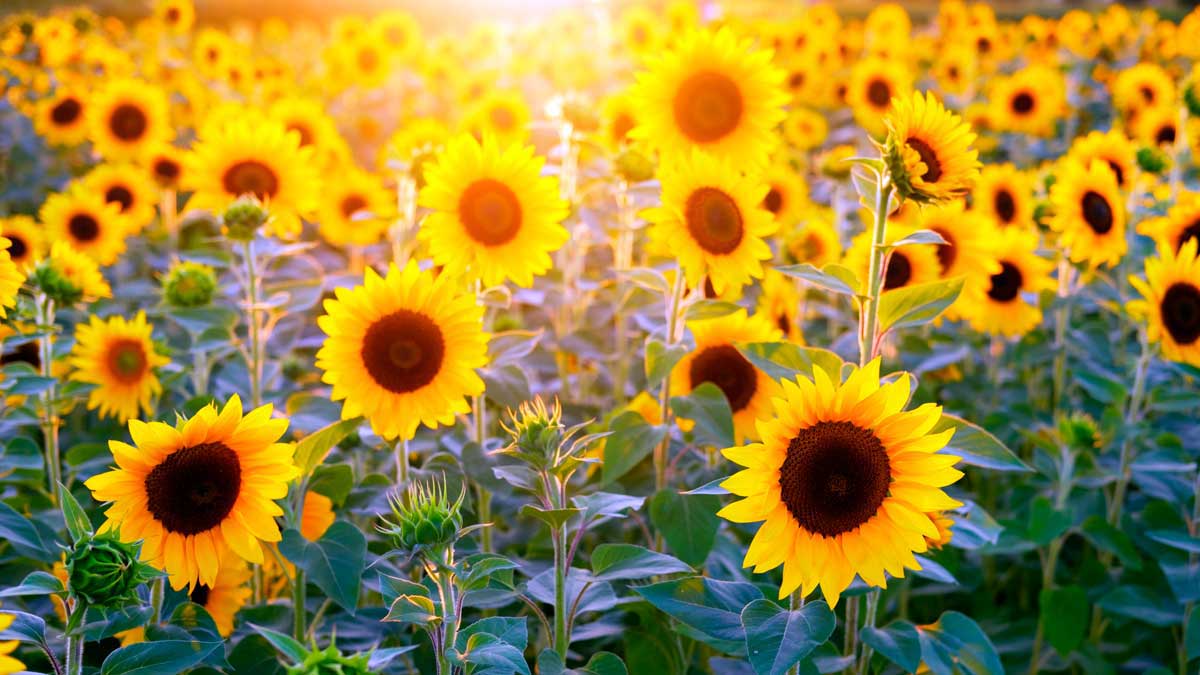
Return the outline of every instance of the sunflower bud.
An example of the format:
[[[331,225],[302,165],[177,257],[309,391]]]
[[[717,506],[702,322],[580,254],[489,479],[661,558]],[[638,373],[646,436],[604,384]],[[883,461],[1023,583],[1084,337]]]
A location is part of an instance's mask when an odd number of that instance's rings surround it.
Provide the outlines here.
[[[118,607],[138,601],[136,590],[141,584],[158,576],[153,569],[138,560],[138,546],[124,543],[112,535],[106,534],[94,536],[76,543],[69,553],[67,559],[68,589],[72,596],[93,607]]]
[[[655,167],[652,161],[642,153],[631,147],[625,147],[616,159],[615,166],[617,173],[628,183],[638,183],[652,179],[655,174]]]
[[[370,657],[365,654],[343,655],[336,646],[332,645],[323,650],[315,649],[307,653],[303,661],[287,668],[287,675],[372,675],[368,667]]]
[[[249,241],[253,239],[258,229],[266,223],[269,217],[269,213],[262,203],[252,195],[241,196],[231,204],[225,212],[222,219],[230,238],[241,241]]]
[[[446,483],[432,481],[427,484],[415,483],[409,485],[404,495],[395,494],[390,497],[393,518],[384,520],[385,526],[379,529],[391,537],[396,549],[413,552],[425,550],[438,550],[455,543],[462,525],[461,507],[465,490],[460,492],[458,499],[452,502],[449,498]]]
[[[1167,156],[1161,149],[1154,147],[1145,147],[1138,149],[1136,154],[1136,158],[1139,168],[1145,172],[1157,175],[1162,174],[1169,166],[1169,160]]]
[[[1096,421],[1086,414],[1073,414],[1059,420],[1057,427],[1059,436],[1063,444],[1070,448],[1082,450],[1094,450],[1102,445],[1101,433]]]
[[[557,399],[549,409],[541,398],[537,397],[532,401],[527,401],[521,404],[516,412],[509,411],[510,420],[507,424],[502,422],[502,426],[511,438],[511,442],[504,452],[515,456],[538,468],[550,468],[556,464],[559,451],[566,437],[564,426],[561,421],[562,411]]]
[[[191,308],[205,306],[211,302],[216,289],[217,279],[213,269],[205,265],[189,261],[173,265],[163,283],[163,293],[167,303],[176,308]]]
[[[53,263],[51,259],[47,258],[39,262],[33,273],[33,279],[37,288],[58,306],[63,307],[73,306],[83,298],[83,289],[66,276],[61,269]]]

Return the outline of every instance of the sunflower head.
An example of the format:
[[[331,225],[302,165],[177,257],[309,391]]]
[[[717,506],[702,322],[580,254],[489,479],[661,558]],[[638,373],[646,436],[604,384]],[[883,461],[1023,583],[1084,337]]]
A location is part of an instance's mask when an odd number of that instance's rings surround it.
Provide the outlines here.
[[[412,483],[403,494],[395,493],[390,498],[392,519],[385,519],[380,529],[385,534],[390,536],[395,547],[400,550],[413,553],[429,552],[434,554],[452,544],[458,539],[463,523],[461,508],[465,494],[465,489],[459,491],[458,498],[451,500],[444,478],[442,482]]]
[[[1128,304],[1129,312],[1147,323],[1147,340],[1161,345],[1163,355],[1168,359],[1200,366],[1200,258],[1197,253],[1200,239],[1189,239],[1177,250],[1168,242],[1158,242],[1158,256],[1145,260],[1145,278],[1130,277],[1130,281],[1143,297]]]
[[[509,421],[501,424],[510,437],[509,452],[532,464],[545,465],[548,458],[553,458],[565,439],[565,428],[562,423],[562,410],[557,398],[549,408],[541,398],[538,397],[531,401],[522,402],[517,411],[509,411]]]
[[[172,266],[163,282],[163,296],[167,303],[176,308],[193,308],[208,305],[212,300],[216,291],[217,279],[215,271],[209,266],[193,261],[182,261]]]
[[[68,576],[67,587],[72,597],[94,607],[114,608],[138,602],[137,588],[142,584],[160,575],[151,567],[139,561],[141,543],[124,543],[111,534],[101,534],[88,537],[74,544],[67,556],[66,568]]]
[[[253,240],[257,232],[270,218],[269,210],[253,194],[246,194],[236,199],[224,212],[222,219],[227,234],[231,239],[239,241],[249,241]]]
[[[40,261],[34,271],[33,276],[36,286],[60,307],[69,307],[86,298],[111,297],[111,289],[102,276],[96,263],[93,259],[76,251],[66,242],[56,241],[53,245],[49,256]]]
[[[957,114],[950,112],[930,93],[923,95],[916,93],[895,100],[885,121],[888,131],[884,154],[895,188],[901,198],[923,203],[942,202],[961,197],[970,192],[979,174],[978,152],[970,147],[976,136]]]

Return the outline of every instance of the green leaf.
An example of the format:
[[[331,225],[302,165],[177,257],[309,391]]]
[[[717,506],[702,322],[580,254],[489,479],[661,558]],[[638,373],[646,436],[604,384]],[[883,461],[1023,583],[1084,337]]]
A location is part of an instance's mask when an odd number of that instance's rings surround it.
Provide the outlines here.
[[[1090,615],[1086,592],[1076,584],[1052,589],[1043,589],[1039,595],[1039,603],[1046,639],[1060,655],[1065,657],[1079,647],[1085,635]]]
[[[21,611],[7,610],[3,613],[14,617],[13,621],[4,631],[0,632],[4,639],[14,639],[38,645],[46,645],[46,640],[45,636],[46,626],[45,620],[39,616]]]
[[[166,673],[181,673],[203,662],[210,654],[223,647],[224,641],[207,642],[172,639],[138,643],[117,649],[108,655],[101,666],[100,675],[162,675]]]
[[[922,660],[937,675],[960,675],[964,671],[973,675],[1004,675],[1005,671],[993,644],[974,620],[958,612],[947,611],[933,624],[918,627],[922,644]]]
[[[576,508],[550,509],[545,509],[535,504],[525,504],[519,511],[520,514],[533,517],[547,524],[550,528],[555,529],[565,524],[575,517],[584,512],[580,509]]]
[[[666,436],[669,430],[665,425],[650,425],[639,413],[632,411],[625,411],[614,417],[609,428],[613,433],[604,439],[604,445],[602,469],[602,484],[607,485],[619,479],[650,455]]]
[[[492,553],[477,553],[460,560],[456,565],[456,574],[461,585],[467,590],[484,587],[489,578],[501,572],[518,568],[516,563],[504,556]]]
[[[895,249],[903,246],[914,245],[948,245],[949,243],[939,234],[932,230],[917,230],[890,245],[889,248]]]
[[[270,643],[274,648],[294,663],[299,663],[303,662],[308,652],[304,646],[290,636],[255,624],[249,623],[250,627]]]
[[[489,634],[523,651],[528,645],[528,634],[527,619],[523,617],[485,617],[460,630],[456,638],[456,649],[465,649],[470,636],[478,634]]]
[[[401,595],[393,601],[386,616],[381,620],[384,621],[415,625],[426,628],[441,620],[432,599],[421,595]]]
[[[305,572],[310,580],[315,584],[332,600],[352,614],[356,611],[362,574],[365,566],[366,538],[354,525],[344,521],[336,521],[317,542],[309,542],[295,529],[286,530],[279,545],[281,553]]]
[[[921,664],[921,648],[920,633],[912,623],[904,620],[897,620],[882,628],[864,627],[861,633],[862,642],[871,647],[881,655],[908,673],[915,673]]]
[[[537,346],[545,331],[540,329],[536,331],[522,330],[514,330],[499,332],[492,335],[488,341],[489,358],[488,362],[492,367],[521,363]]]
[[[58,578],[51,574],[41,571],[35,571],[28,574],[19,585],[0,590],[0,598],[5,597],[31,596],[46,595],[65,592],[63,584]]]
[[[1034,471],[992,434],[978,426],[956,416],[943,413],[933,432],[941,431],[953,427],[957,429],[943,452],[960,456],[963,464],[999,471],[1028,472]]]
[[[352,468],[347,464],[340,463],[331,465],[323,465],[316,467],[311,480],[308,484],[308,490],[326,496],[337,506],[342,506],[353,488],[354,479]]]
[[[52,542],[45,541],[37,528],[26,518],[5,503],[0,502],[0,539],[10,543],[24,554],[43,562],[51,563],[59,558]]]
[[[685,319],[688,321],[705,320],[723,317],[744,309],[738,305],[730,302],[718,300],[709,300],[705,299],[694,303],[685,311]]]
[[[302,476],[309,476],[324,460],[329,451],[357,428],[361,422],[361,418],[354,418],[335,422],[301,439],[296,445],[294,455],[294,463],[300,468]]]
[[[662,533],[670,550],[684,563],[694,566],[703,565],[714,545],[719,524],[716,513],[720,506],[720,499],[712,495],[683,495],[669,488],[665,488],[654,495],[650,504],[650,519],[658,531]]]
[[[667,345],[658,339],[648,338],[645,344],[644,365],[647,389],[654,389],[667,377],[675,366],[687,353],[687,347],[681,344]]]
[[[712,447],[725,448],[734,445],[734,429],[732,413],[729,403],[721,389],[711,382],[705,382],[685,396],[676,396],[671,398],[671,405],[677,417],[688,419],[696,423],[693,432],[699,442]]]
[[[1148,537],[1155,541],[1179,550],[1185,551],[1189,553],[1200,553],[1200,538],[1190,536],[1186,531],[1164,530],[1154,530],[1146,533]]]
[[[746,639],[746,632],[742,624],[741,613],[747,604],[764,596],[756,585],[745,582],[723,581],[698,576],[666,581],[634,589],[640,595],[658,609],[699,632],[716,639],[741,642]]]
[[[1135,571],[1140,570],[1142,566],[1141,558],[1132,540],[1127,534],[1108,523],[1106,519],[1098,515],[1093,515],[1084,521],[1081,528],[1083,535],[1098,549],[1116,555],[1124,566]]]
[[[653,551],[637,545],[616,543],[618,544],[600,544],[593,551],[591,557],[591,566],[594,579],[598,581],[637,579],[683,572],[694,572],[691,567],[673,556]]]
[[[93,532],[93,527],[86,513],[75,497],[66,487],[59,483],[58,487],[62,500],[62,510],[66,526],[72,542],[77,542],[90,538]]]
[[[962,290],[964,281],[961,277],[906,286],[883,293],[879,305],[879,331],[883,333],[895,328],[911,327],[926,324],[940,315],[955,302]]]
[[[597,492],[586,495],[582,495],[572,498],[573,503],[584,510],[584,518],[589,521],[596,518],[604,517],[625,518],[627,511],[639,511],[644,504],[645,498],[621,494],[604,492]]]
[[[1067,513],[1057,510],[1049,499],[1044,496],[1038,496],[1031,504],[1027,531],[1031,541],[1040,546],[1046,545],[1067,531],[1071,524],[1070,517]]]
[[[601,651],[593,654],[585,666],[578,669],[573,669],[573,673],[579,675],[628,675],[628,671],[624,662],[616,654]]]
[[[836,625],[836,618],[824,600],[809,603],[799,610],[790,611],[767,599],[761,598],[747,604],[741,614],[749,660],[758,675],[784,675],[791,667],[829,639]]]
[[[1185,641],[1186,657],[1189,662],[1200,657],[1200,609],[1194,609],[1191,612],[1185,631]]]
[[[1118,587],[1101,598],[1097,603],[1104,611],[1164,628],[1179,624],[1183,618],[1181,609],[1175,599],[1146,587],[1127,584]]]
[[[831,292],[846,295],[856,296],[861,285],[856,275],[848,268],[839,264],[833,263],[828,264],[819,269],[808,262],[794,265],[776,266],[775,270],[789,277],[801,279]]]
[[[523,651],[489,633],[479,633],[469,637],[463,659],[468,663],[485,667],[489,673],[519,673],[523,675],[530,675],[530,670],[524,658]]]
[[[844,363],[840,356],[829,350],[812,347],[803,347],[790,342],[762,342],[741,344],[737,346],[741,354],[755,366],[776,380],[794,380],[801,375],[809,379],[813,378],[814,366],[819,366],[832,377],[840,377]]]

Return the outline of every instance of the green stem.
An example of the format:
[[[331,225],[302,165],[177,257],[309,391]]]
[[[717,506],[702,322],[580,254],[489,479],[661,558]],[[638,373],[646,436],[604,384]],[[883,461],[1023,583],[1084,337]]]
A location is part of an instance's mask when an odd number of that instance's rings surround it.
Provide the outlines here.
[[[854,596],[846,599],[845,616],[844,653],[847,657],[852,657],[857,653],[858,633],[859,596]],[[854,667],[853,662],[846,668],[850,671]]]
[[[82,603],[77,601],[72,611],[72,617],[67,624],[74,627],[66,637],[66,647],[65,670],[66,675],[81,675],[83,671],[83,655],[84,637],[81,631],[82,616],[76,618],[74,614],[86,612],[86,608]]]
[[[1058,303],[1055,312],[1054,358],[1052,392],[1052,412],[1057,413],[1061,406],[1065,393],[1065,380],[1067,361],[1066,331],[1069,325],[1071,304],[1071,281],[1072,269],[1067,252],[1063,251],[1060,256],[1057,273],[1058,279],[1057,295]]]
[[[251,402],[253,408],[257,408],[262,405],[262,348],[260,336],[261,327],[258,314],[258,278],[255,249],[253,240],[244,242],[244,254],[246,269],[246,285],[248,333],[250,344],[250,358],[249,371]]]
[[[408,484],[410,470],[409,455],[409,442],[407,438],[400,438],[395,442],[396,476],[397,489],[403,491]]]
[[[671,295],[667,300],[667,326],[666,345],[668,350],[676,344],[679,327],[680,309],[686,288],[683,270],[677,267]],[[654,450],[654,462],[656,485],[656,491],[664,489],[667,484],[667,469],[670,439],[669,432]],[[670,375],[663,378],[659,399],[662,423],[669,427],[671,423],[670,390]]]
[[[618,184],[616,199],[618,207],[617,232],[613,240],[613,255],[614,269],[617,274],[614,296],[614,348],[617,354],[613,376],[614,390],[618,404],[623,404],[626,400],[626,386],[630,365],[626,339],[627,327],[627,318],[624,308],[628,283],[623,273],[632,267],[632,254],[633,224],[635,216],[627,182],[621,179]]]
[[[165,591],[165,586],[166,578],[161,576],[152,582],[150,588],[151,592],[150,601],[152,612],[149,623],[156,624],[161,621],[161,615]]]
[[[789,598],[789,609],[792,611],[797,611],[803,608],[805,604],[805,599],[802,592],[799,588],[792,592]],[[788,670],[788,675],[799,675],[800,671],[800,665],[796,664]]]
[[[884,266],[887,250],[885,246],[889,203],[893,188],[887,175],[882,175],[878,178],[875,205],[875,216],[871,236],[872,243],[868,277],[867,297],[861,301],[861,308],[859,338],[860,366],[864,366],[874,358],[878,342],[878,311],[885,270]]]
[[[473,398],[474,441],[479,445],[481,452],[484,447],[486,423],[486,396],[482,394]],[[477,485],[478,501],[478,517],[481,524],[492,523],[492,495],[488,489],[482,485]],[[481,551],[486,552],[494,552],[493,530],[491,526],[483,527],[480,533]]]
[[[1042,588],[1048,590],[1054,588],[1054,575],[1063,542],[1062,537],[1057,537],[1049,545],[1048,552],[1043,561]],[[1033,645],[1031,651],[1029,671],[1031,675],[1039,671],[1045,629],[1044,620],[1045,613],[1039,608],[1039,618]]]
[[[863,624],[864,628],[874,628],[876,623],[878,608],[881,592],[879,588],[872,588],[868,593],[866,597],[866,606]],[[867,675],[870,670],[870,663],[872,655],[872,648],[863,642],[861,654],[858,661],[857,672],[861,675]]]
[[[567,626],[569,610],[567,606],[566,595],[566,581],[567,577],[566,562],[566,551],[567,531],[565,525],[556,528],[553,538],[554,542],[555,590],[554,643],[554,648],[565,662],[567,655],[569,639]]]
[[[453,552],[451,548],[447,553],[443,568],[437,572],[437,584],[442,604],[442,641],[441,652],[438,656],[439,675],[452,675],[454,667],[454,663],[449,653],[454,647],[458,630],[457,625],[457,607],[455,586],[451,571],[453,560]]]
[[[306,583],[305,572],[297,565],[292,582],[293,607],[294,613],[293,638],[300,642],[304,642],[307,630],[306,623],[307,614],[306,607]]]
[[[1134,384],[1126,412],[1124,425],[1126,433],[1121,446],[1119,464],[1119,475],[1112,502],[1108,511],[1108,523],[1118,527],[1122,514],[1124,502],[1131,477],[1134,446],[1132,442],[1134,425],[1139,422],[1145,390],[1147,372],[1152,356],[1152,351],[1144,333],[1141,337],[1141,352],[1135,369]]]
[[[37,317],[38,329],[41,333],[39,340],[39,357],[42,376],[50,380],[50,384],[43,393],[42,427],[44,438],[45,461],[47,470],[48,494],[55,505],[61,503],[59,492],[62,480],[61,450],[59,440],[59,430],[61,422],[57,408],[57,381],[52,373],[53,359],[53,334],[56,328],[55,307],[54,301],[45,295],[41,295],[37,300]]]

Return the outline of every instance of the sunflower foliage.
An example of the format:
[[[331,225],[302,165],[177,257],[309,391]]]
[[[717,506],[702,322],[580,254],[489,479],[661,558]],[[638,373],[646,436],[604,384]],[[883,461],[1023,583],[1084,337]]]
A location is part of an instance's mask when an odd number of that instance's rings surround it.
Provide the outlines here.
[[[828,675],[1060,673],[1200,675],[1200,449],[1196,384],[1200,368],[1200,11],[1089,3],[1053,11],[950,0],[934,4],[641,1],[507,11],[488,2],[465,17],[454,2],[352,11],[335,2],[278,17],[223,1],[155,0],[0,12],[0,672],[69,675],[516,675]]]

